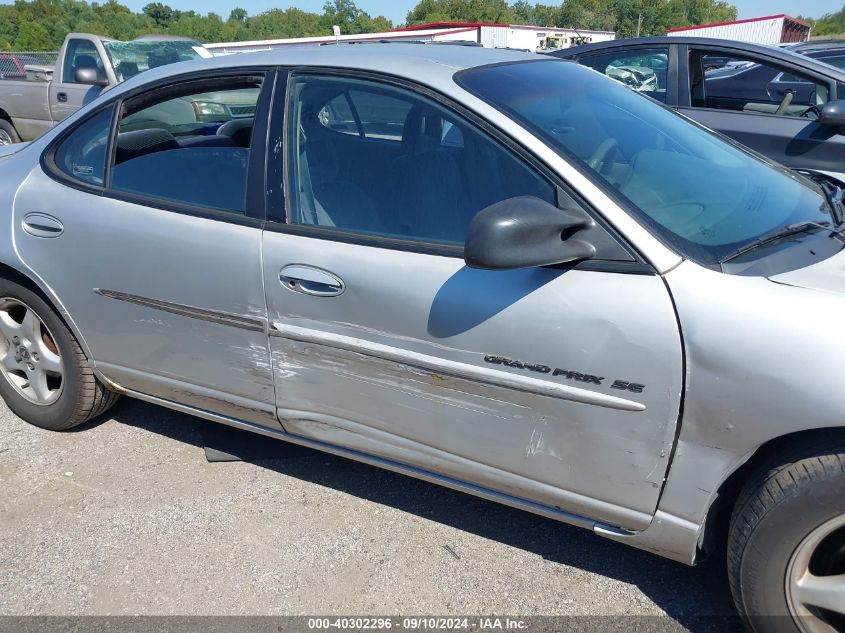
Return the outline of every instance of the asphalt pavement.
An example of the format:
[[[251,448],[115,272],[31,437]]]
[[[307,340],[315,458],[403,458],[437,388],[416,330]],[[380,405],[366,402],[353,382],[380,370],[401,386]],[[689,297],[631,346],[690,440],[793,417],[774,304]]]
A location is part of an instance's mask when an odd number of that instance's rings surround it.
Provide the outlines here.
[[[663,615],[691,630],[705,630],[700,617],[734,613],[720,560],[692,568],[603,539],[586,531],[369,466],[260,437],[258,442],[278,444],[278,456],[248,462],[208,463],[203,449],[205,420],[124,398],[106,416],[67,433],[52,433],[27,425],[0,405],[0,615],[240,615],[380,614]]]

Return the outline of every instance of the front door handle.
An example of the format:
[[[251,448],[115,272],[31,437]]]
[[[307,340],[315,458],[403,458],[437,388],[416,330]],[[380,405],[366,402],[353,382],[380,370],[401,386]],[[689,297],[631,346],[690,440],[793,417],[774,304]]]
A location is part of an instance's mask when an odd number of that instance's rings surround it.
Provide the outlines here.
[[[40,213],[29,213],[22,219],[22,229],[30,235],[43,238],[52,238],[57,237],[63,233],[63,225],[58,219],[46,214]]]
[[[329,272],[319,268],[303,264],[291,264],[283,268],[280,272],[280,281],[285,288],[295,292],[320,297],[330,297],[337,296],[343,293],[345,289],[345,284],[340,278]]]
[[[67,93],[63,92],[59,92],[58,94],[57,92],[57,101],[61,103],[65,103],[69,100],[68,99]]]

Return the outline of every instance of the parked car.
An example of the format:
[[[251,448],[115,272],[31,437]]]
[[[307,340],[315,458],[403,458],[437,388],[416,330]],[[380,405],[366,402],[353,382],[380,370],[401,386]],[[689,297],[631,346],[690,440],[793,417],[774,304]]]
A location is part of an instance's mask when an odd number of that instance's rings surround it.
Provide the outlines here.
[[[183,38],[148,37],[126,42],[84,33],[71,33],[65,39],[55,68],[39,66],[36,59],[13,55],[17,80],[0,81],[0,145],[32,140],[96,97],[104,90],[149,69],[171,63],[208,57],[210,53],[197,42]],[[37,67],[39,78],[32,81],[26,80],[26,65]],[[0,54],[0,76],[4,71],[4,57]]]
[[[845,612],[845,397],[840,374],[845,348],[838,326],[845,316],[842,191],[829,180],[812,181],[765,160],[583,66],[522,53],[478,48],[378,43],[271,51],[155,69],[104,94],[33,143],[0,149],[0,266],[0,394],[15,414],[42,428],[64,431],[106,411],[121,394],[392,470],[590,529],[596,533],[691,565],[728,542],[727,565],[737,606],[757,633],[837,626]],[[150,124],[174,102],[226,91],[254,91],[254,118],[210,122],[202,130]]]
[[[36,58],[30,55],[24,55],[5,53],[0,53],[0,79],[12,79],[25,78],[26,74],[25,65],[36,65],[40,63]]]
[[[785,48],[794,52],[802,54],[836,67],[841,70],[845,70],[845,40],[814,40],[812,41],[787,45]]]
[[[804,54],[782,48],[707,38],[681,37],[650,37],[589,44],[551,53],[555,57],[573,60],[606,74],[617,66],[668,60],[667,70],[659,75],[656,89],[641,92],[789,167],[823,171],[842,179],[845,174],[845,132],[836,113],[845,109],[845,72]]]

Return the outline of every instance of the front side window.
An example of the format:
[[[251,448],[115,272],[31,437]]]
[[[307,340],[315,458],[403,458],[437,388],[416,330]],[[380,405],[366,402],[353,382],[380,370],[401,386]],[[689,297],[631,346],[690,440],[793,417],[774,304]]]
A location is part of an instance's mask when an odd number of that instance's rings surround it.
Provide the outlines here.
[[[261,78],[232,78],[187,85],[181,91],[170,87],[162,99],[148,93],[126,103],[115,142],[114,161],[111,174],[111,186],[114,190],[186,204],[239,213],[245,213],[246,187],[255,111],[261,85]]]
[[[650,227],[683,254],[702,263],[715,264],[726,255],[768,233],[795,222],[830,222],[829,208],[821,191],[804,179],[744,151],[668,109],[575,64],[551,60],[477,68],[460,74],[458,83],[535,132],[545,142],[609,186]]]
[[[91,185],[99,186],[103,185],[112,115],[112,108],[106,108],[83,123],[67,136],[56,149],[53,160],[56,166],[66,175],[77,181]]]
[[[104,79],[105,75],[102,60],[94,42],[87,40],[74,39],[69,42],[66,48],[62,78],[64,83],[76,83],[76,71],[82,69],[91,69],[96,70],[100,79]]]
[[[829,100],[829,90],[826,85],[806,75],[773,64],[735,56],[727,56],[723,59],[724,65],[718,68],[712,68],[707,61],[714,53],[707,51],[697,51],[693,49],[690,54],[690,87],[691,103],[693,107],[716,109],[756,114],[765,114],[816,119],[818,114],[817,110]]]
[[[665,103],[666,99],[668,61],[669,51],[668,47],[656,47],[658,48],[628,49],[579,56],[578,62],[592,68],[634,89]]]
[[[376,82],[347,78],[302,75],[294,78],[290,95],[288,122],[289,145],[290,222],[423,242],[462,245],[471,218],[480,210],[496,202],[518,196],[535,196],[554,204],[555,191],[551,184],[502,147],[461,117],[436,102],[412,91]]]

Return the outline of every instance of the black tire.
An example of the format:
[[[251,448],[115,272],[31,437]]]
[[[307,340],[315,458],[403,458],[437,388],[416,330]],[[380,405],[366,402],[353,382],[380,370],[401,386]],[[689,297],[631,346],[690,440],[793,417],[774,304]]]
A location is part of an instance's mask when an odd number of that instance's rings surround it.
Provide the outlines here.
[[[4,119],[0,119],[0,130],[4,131],[9,137],[12,143],[17,143],[21,141],[20,137],[14,127],[9,121]]]
[[[748,628],[758,633],[795,633],[806,629],[808,618],[803,618],[801,627],[792,616],[787,586],[792,558],[808,537],[822,526],[836,524],[845,513],[845,437],[831,430],[829,440],[804,442],[792,447],[789,454],[773,459],[748,482],[740,494],[731,519],[727,551],[728,574],[734,601]],[[836,564],[837,570],[827,570],[822,574],[845,573],[845,545],[843,529],[836,529],[832,537],[836,540],[838,554],[825,564]],[[831,625],[833,630],[845,630],[838,614],[816,610],[822,621]]]
[[[45,429],[58,431],[70,429],[105,412],[118,400],[119,394],[109,390],[97,380],[80,346],[65,324],[41,296],[12,281],[0,278],[0,298],[9,298],[17,300],[29,307],[41,320],[51,335],[64,366],[61,392],[56,400],[49,404],[38,404],[31,402],[17,391],[6,376],[0,372],[0,395],[12,411],[26,422]],[[5,346],[5,336],[1,335]]]

